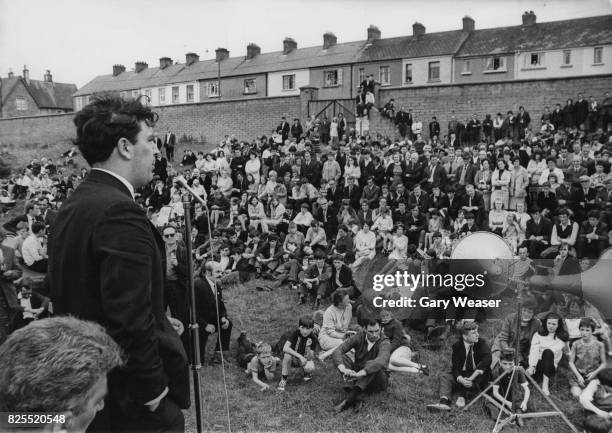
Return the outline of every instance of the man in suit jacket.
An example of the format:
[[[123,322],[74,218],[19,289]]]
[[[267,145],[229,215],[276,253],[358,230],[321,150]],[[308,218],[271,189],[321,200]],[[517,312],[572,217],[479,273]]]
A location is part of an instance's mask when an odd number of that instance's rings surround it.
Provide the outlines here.
[[[96,99],[75,116],[79,149],[92,168],[89,174],[62,206],[51,228],[48,248],[49,264],[47,279],[55,314],[61,315],[70,314],[79,318],[100,323],[126,353],[128,361],[125,367],[108,375],[109,390],[104,409],[98,413],[91,426],[90,431],[184,431],[184,419],[180,408],[189,408],[189,372],[186,354],[176,330],[183,326],[175,319],[169,320],[165,313],[164,296],[165,263],[164,244],[160,234],[147,218],[145,212],[134,200],[134,189],[150,183],[157,148],[153,139],[153,128],[158,115],[139,102],[127,101],[110,95]]]
[[[222,277],[223,272],[217,262],[209,261],[203,266],[201,277],[194,282],[194,286],[196,297],[196,309],[197,320],[200,327],[200,345],[201,361],[205,360],[206,344],[210,335],[218,332],[220,336],[216,339],[215,354],[211,363],[221,363],[221,350],[226,361],[229,359],[229,349],[232,327],[232,323],[227,316],[227,312],[218,280]]]
[[[574,112],[575,126],[579,128],[581,124],[585,123],[587,118],[589,109],[589,105],[587,100],[583,98],[583,96],[580,92],[578,95],[578,99],[574,105]]]
[[[430,190],[432,185],[435,184],[442,186],[442,187],[446,184],[447,176],[446,172],[443,166],[439,164],[439,160],[437,155],[431,155],[430,162],[425,169],[423,174],[423,178],[420,182],[424,189],[428,191]]]
[[[531,219],[527,221],[526,228],[525,240],[523,244],[528,247],[529,257],[534,258],[539,257],[541,252],[550,245],[550,238],[552,231],[552,222],[548,219],[542,216],[540,208],[536,205],[533,205],[531,211]]]
[[[465,188],[465,195],[460,199],[461,207],[466,213],[469,212],[474,213],[476,224],[481,227],[484,219],[485,210],[484,205],[483,195],[476,191],[473,184],[467,184]]]
[[[586,257],[593,259],[597,259],[605,248],[608,237],[608,228],[606,224],[600,221],[600,214],[598,210],[589,211],[587,220],[582,223],[580,227],[577,245],[577,255],[579,258]]]
[[[330,240],[334,239],[337,234],[338,224],[337,215],[338,211],[334,207],[332,201],[328,201],[328,199],[321,197],[319,200],[319,206],[315,215],[315,219],[319,221],[323,226],[327,239]]]
[[[290,131],[291,127],[287,121],[285,116],[281,117],[281,122],[277,128],[276,131],[281,134],[283,145],[285,142],[286,139],[287,141]]]
[[[174,154],[176,143],[176,138],[175,134],[171,132],[169,128],[168,127],[164,140],[164,146],[166,150],[166,152],[167,160],[171,163],[175,162],[174,161]]]
[[[455,177],[456,187],[461,195],[465,190],[465,186],[468,184],[473,184],[477,169],[473,163],[469,154],[465,154],[457,158],[458,166],[455,171]]]
[[[345,378],[354,379],[349,384],[347,397],[334,408],[337,414],[355,405],[359,408],[361,398],[363,394],[383,391],[387,389],[388,383],[388,366],[391,353],[391,343],[383,331],[380,323],[377,319],[367,318],[363,324],[365,329],[345,340],[333,353],[334,364]],[[354,349],[354,361],[345,354]]]
[[[349,183],[344,187],[343,197],[348,198],[350,201],[351,207],[356,210],[360,208],[360,204],[361,192],[360,188],[355,184],[355,180],[353,177],[349,177],[347,181]]]
[[[427,406],[428,410],[437,411],[449,411],[453,392],[459,394],[456,403],[457,407],[461,408],[465,406],[467,394],[477,394],[487,385],[491,372],[490,368],[492,360],[491,351],[486,341],[479,338],[478,325],[474,322],[466,322],[462,329],[462,339],[452,346],[452,371],[441,375],[439,391],[440,403]]]

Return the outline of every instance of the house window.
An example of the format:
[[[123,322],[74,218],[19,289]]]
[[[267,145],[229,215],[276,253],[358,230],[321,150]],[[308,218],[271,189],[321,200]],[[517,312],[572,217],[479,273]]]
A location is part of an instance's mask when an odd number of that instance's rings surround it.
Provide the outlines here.
[[[139,90],[133,90],[132,93],[132,98],[137,99],[140,95],[140,94]]]
[[[571,50],[564,50],[563,53],[563,63],[561,63],[565,66],[571,65]]]
[[[428,73],[428,81],[433,82],[440,81],[440,64],[439,60],[434,62],[429,62]]]
[[[173,86],[172,89],[172,103],[174,104],[178,104],[179,102],[179,87],[177,86]]]
[[[405,67],[405,83],[411,83],[413,82],[412,65],[413,64],[406,64]]]
[[[527,67],[540,67],[544,66],[544,53],[530,53],[526,58],[527,63],[528,61]]]
[[[152,104],[152,90],[150,89],[146,89],[145,92],[145,98],[147,106]]]
[[[186,99],[187,103],[191,103],[194,102],[194,85],[187,85],[186,88]]]
[[[81,97],[76,97],[75,100],[75,109],[76,111],[80,111],[81,110],[83,105],[83,101]]]
[[[379,71],[379,82],[383,85],[390,85],[390,71],[389,66],[380,66]]]
[[[15,100],[16,108],[17,111],[26,111],[27,109],[27,104],[25,98],[21,97],[17,97]]]
[[[165,88],[159,88],[158,91],[158,95],[159,105],[161,105],[165,104]]]
[[[219,83],[218,81],[214,81],[212,82],[208,82],[206,87],[207,91],[207,96],[210,97],[218,97],[219,95]]]
[[[282,90],[294,90],[295,88],[295,74],[290,74],[292,75],[283,75],[282,78]]]
[[[247,94],[253,94],[257,92],[256,87],[256,80],[252,78],[250,79],[245,79],[244,82],[244,93]]]
[[[603,47],[595,47],[594,50],[594,54],[593,63],[596,64],[602,64],[603,62]]]
[[[463,63],[462,74],[471,74],[471,67],[470,60],[464,60]]]
[[[365,68],[359,68],[358,75],[358,82],[361,83],[366,80]]]
[[[342,84],[342,70],[340,69],[335,69],[337,70],[332,70],[324,71],[324,86],[326,87],[330,87],[337,86]]]
[[[495,56],[488,58],[487,63],[487,68],[485,68],[489,71],[501,71],[506,70],[506,66],[505,57]]]

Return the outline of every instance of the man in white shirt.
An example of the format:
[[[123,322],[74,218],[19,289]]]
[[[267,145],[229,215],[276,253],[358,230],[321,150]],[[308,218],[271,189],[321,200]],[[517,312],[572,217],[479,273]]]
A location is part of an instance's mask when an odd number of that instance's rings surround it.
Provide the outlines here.
[[[45,273],[47,270],[48,263],[46,251],[42,244],[42,240],[45,235],[45,227],[44,223],[38,222],[34,222],[32,225],[32,233],[24,240],[21,251],[24,262],[28,269],[36,272]]]

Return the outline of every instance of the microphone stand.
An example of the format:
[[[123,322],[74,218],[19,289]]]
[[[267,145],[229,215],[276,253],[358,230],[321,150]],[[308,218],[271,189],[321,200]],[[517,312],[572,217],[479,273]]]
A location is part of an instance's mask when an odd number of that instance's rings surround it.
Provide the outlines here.
[[[191,234],[191,205],[190,194],[184,193],[182,197],[185,219],[185,241],[187,256],[188,290],[189,290],[190,304],[189,312],[190,318],[189,328],[191,344],[190,362],[193,375],[194,397],[195,401],[196,421],[197,432],[202,433],[203,429],[202,408],[201,378],[199,372],[201,366],[199,330],[199,326],[197,322],[195,293],[194,284],[192,243]]]

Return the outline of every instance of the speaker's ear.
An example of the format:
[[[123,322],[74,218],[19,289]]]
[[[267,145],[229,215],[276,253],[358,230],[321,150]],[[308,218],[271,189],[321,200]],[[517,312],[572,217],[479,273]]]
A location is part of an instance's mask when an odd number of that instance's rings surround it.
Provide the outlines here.
[[[535,276],[530,279],[530,286],[541,289],[549,289],[571,294],[579,297],[587,301],[597,309],[605,320],[612,319],[612,248],[608,248],[601,255],[596,264],[584,272],[578,274],[558,276],[551,279],[543,276]]]

